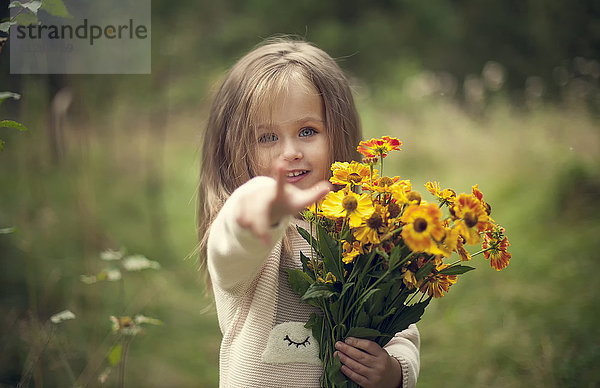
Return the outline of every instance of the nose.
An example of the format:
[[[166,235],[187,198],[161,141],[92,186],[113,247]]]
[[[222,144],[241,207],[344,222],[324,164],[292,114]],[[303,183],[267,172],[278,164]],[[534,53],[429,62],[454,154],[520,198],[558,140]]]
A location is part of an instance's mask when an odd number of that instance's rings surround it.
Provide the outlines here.
[[[286,161],[292,161],[301,159],[303,156],[302,152],[298,144],[292,140],[290,140],[285,142],[284,147],[282,153],[282,158]]]

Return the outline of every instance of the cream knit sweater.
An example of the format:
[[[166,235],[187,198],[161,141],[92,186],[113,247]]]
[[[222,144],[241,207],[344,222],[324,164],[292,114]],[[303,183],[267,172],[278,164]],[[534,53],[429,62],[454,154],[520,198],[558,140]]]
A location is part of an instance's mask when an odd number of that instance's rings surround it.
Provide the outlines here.
[[[316,348],[316,342],[303,326],[315,308],[300,302],[288,284],[286,268],[301,268],[299,251],[309,254],[309,244],[291,227],[289,233],[293,257],[282,255],[282,238],[290,226],[298,224],[308,230],[306,222],[288,218],[270,231],[272,244],[267,246],[237,224],[236,218],[243,199],[261,195],[267,188],[271,189],[276,183],[272,178],[256,177],[239,187],[226,202],[210,228],[207,250],[209,273],[212,281],[219,323],[223,336],[220,351],[220,387],[286,387],[318,387],[322,370]],[[419,373],[419,333],[415,325],[411,325],[408,329],[398,334],[383,348],[401,363],[403,374],[403,387],[414,387]]]

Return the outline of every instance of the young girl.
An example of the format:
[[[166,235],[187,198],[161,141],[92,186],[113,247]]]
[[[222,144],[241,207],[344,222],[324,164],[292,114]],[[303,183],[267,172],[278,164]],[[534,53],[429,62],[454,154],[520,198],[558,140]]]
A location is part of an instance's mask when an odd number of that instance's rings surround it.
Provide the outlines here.
[[[356,147],[360,140],[360,124],[347,80],[333,58],[307,42],[279,39],[269,41],[247,54],[230,70],[216,96],[210,114],[204,141],[199,191],[199,231],[203,269],[208,269],[209,279],[215,298],[219,323],[223,336],[220,352],[220,387],[318,387],[322,369],[316,342],[304,325],[315,308],[301,302],[289,286],[286,268],[301,268],[300,251],[308,254],[310,248],[293,227],[299,225],[309,230],[307,223],[299,218],[299,212],[325,195],[329,190],[330,165],[334,161],[357,160]],[[336,344],[336,355],[343,364],[342,372],[363,387],[411,387],[415,385],[419,369],[419,332],[414,324],[397,335],[383,348],[370,340],[350,338]]]

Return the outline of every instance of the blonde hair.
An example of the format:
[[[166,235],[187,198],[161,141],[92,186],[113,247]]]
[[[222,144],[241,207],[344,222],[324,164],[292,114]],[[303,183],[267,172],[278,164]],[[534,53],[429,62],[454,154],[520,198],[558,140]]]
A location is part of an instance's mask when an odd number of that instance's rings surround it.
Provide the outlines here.
[[[272,107],[280,91],[284,90],[291,81],[301,79],[313,85],[322,97],[325,116],[325,125],[328,138],[330,162],[358,160],[356,147],[361,138],[360,122],[348,82],[339,66],[327,53],[307,42],[288,38],[276,38],[267,40],[239,60],[228,72],[213,101],[203,143],[197,205],[200,269],[206,274],[206,249],[209,227],[224,203],[235,189],[256,175],[257,165],[254,152],[257,141],[255,131],[259,112]]]

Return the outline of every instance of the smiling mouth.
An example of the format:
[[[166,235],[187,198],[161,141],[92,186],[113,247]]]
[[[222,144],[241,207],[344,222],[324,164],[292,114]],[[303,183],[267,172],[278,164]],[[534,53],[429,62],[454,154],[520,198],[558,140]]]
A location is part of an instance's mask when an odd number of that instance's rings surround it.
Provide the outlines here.
[[[310,170],[296,170],[287,173],[287,177],[292,178],[304,175],[310,172]]]

